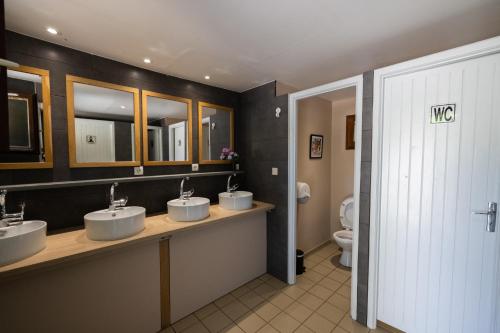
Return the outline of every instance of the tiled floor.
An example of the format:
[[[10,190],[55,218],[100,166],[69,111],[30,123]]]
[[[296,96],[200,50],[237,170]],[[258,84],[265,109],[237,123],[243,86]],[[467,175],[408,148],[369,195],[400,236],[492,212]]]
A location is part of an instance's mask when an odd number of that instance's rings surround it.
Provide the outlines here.
[[[164,332],[169,333],[204,333],[208,332],[249,333],[295,332],[300,333],[314,332],[321,333],[341,333],[354,332],[358,333],[376,332],[381,333],[385,331],[379,329],[371,331],[351,320],[349,315],[350,301],[350,282],[351,272],[338,263],[340,252],[335,244],[329,243],[305,257],[306,272],[297,278],[297,285],[290,286],[271,276],[266,274],[242,286],[192,314],[176,322]]]

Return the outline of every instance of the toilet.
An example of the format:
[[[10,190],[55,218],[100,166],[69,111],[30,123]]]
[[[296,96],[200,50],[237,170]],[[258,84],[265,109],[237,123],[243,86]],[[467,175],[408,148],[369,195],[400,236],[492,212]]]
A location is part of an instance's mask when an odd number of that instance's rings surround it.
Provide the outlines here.
[[[339,211],[341,225],[345,229],[336,232],[332,235],[335,241],[342,249],[342,254],[340,260],[340,264],[347,267],[352,267],[352,234],[354,206],[354,201],[352,196],[345,199],[342,203],[340,207],[340,213]]]

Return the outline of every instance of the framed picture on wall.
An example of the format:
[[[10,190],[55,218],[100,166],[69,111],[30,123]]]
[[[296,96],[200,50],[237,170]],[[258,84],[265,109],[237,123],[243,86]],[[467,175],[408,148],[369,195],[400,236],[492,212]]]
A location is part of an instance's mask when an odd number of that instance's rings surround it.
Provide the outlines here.
[[[346,130],[345,149],[347,150],[351,150],[355,149],[355,115],[350,115],[346,116]]]
[[[323,135],[310,134],[310,159],[320,159],[322,158],[323,148]]]

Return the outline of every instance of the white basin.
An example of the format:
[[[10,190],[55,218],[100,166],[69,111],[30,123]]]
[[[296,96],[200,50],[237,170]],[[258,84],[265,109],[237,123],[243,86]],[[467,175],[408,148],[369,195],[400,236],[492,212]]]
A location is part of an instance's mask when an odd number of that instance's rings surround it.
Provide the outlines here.
[[[106,209],[89,213],[84,216],[85,227],[87,236],[89,239],[102,241],[107,240],[113,240],[125,238],[132,236],[144,230],[145,208],[136,206],[128,206],[112,211]]]
[[[44,249],[46,245],[46,233],[47,223],[43,221],[34,220],[32,221],[25,221],[22,223],[24,224],[0,228],[0,266],[15,262],[31,256]]]
[[[167,202],[168,210],[168,215],[172,220],[185,222],[201,220],[209,216],[209,210],[210,200],[206,198],[200,197],[192,197],[186,200],[182,199],[177,199],[171,200]]]
[[[253,198],[253,193],[245,191],[236,191],[234,192],[227,192],[219,193],[219,206],[225,209],[232,210],[244,210],[252,208]]]

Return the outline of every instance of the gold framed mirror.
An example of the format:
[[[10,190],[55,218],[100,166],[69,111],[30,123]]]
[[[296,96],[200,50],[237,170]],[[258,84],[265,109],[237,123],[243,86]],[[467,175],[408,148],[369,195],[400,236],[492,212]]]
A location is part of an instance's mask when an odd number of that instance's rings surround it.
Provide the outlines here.
[[[70,168],[93,167],[115,167],[140,166],[140,132],[139,89],[68,75],[66,79],[69,158]]]
[[[8,108],[0,114],[1,130],[8,134],[2,137],[2,148],[0,152],[0,169],[41,169],[53,167],[52,135],[50,89],[50,75],[48,70],[25,66],[7,69],[7,80]]]
[[[198,102],[198,130],[199,152],[199,164],[230,164],[231,160],[221,160],[220,156],[223,148],[234,149],[234,111],[232,108],[204,102]]]
[[[143,90],[142,93],[142,122],[143,144],[143,155],[144,165],[188,165],[192,163],[192,101],[189,99]]]

